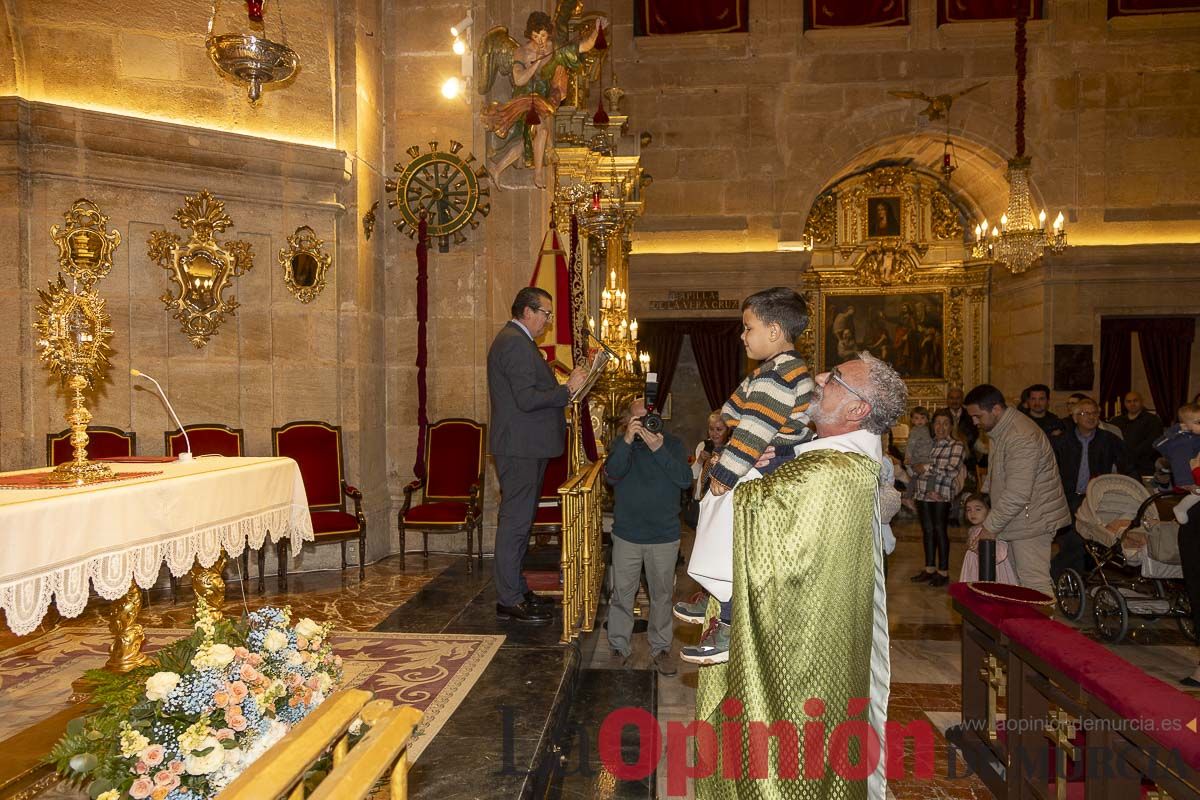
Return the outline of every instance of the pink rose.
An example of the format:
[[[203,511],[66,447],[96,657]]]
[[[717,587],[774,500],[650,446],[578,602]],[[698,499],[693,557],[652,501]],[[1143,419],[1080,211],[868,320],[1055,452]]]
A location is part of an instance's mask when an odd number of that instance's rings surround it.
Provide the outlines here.
[[[335,666],[341,666],[343,662],[343,658],[339,655],[334,656],[334,662]]]
[[[296,643],[297,649],[302,650],[307,649],[308,645],[308,642],[306,638],[298,634],[296,638]]]
[[[134,771],[138,773],[143,773],[148,772],[149,767],[144,761],[139,759],[135,764]]]
[[[252,653],[248,656],[247,661],[251,666],[255,667],[260,666],[263,660],[262,656],[256,653]]]
[[[289,688],[298,688],[303,682],[303,676],[298,673],[289,673],[285,682]]]
[[[233,704],[240,704],[245,699],[248,694],[248,689],[245,683],[239,680],[229,685],[229,690]]]
[[[173,760],[169,763],[168,768],[172,774],[181,775],[184,773],[185,767],[183,762],[179,760]]]
[[[239,714],[231,718],[227,715],[226,720],[227,726],[236,732],[241,732],[245,730],[248,724],[246,719],[243,715]]]
[[[139,755],[141,761],[145,763],[148,767],[155,767],[162,763],[165,755],[164,748],[161,744],[153,744],[143,750]]]
[[[216,731],[215,736],[218,741],[223,741],[235,738],[235,733],[231,728],[225,727],[227,728],[222,728]]]
[[[165,787],[169,791],[180,785],[180,778],[176,775],[168,770],[163,770],[155,774],[154,779],[154,783],[159,787]]]
[[[243,681],[250,682],[254,682],[261,677],[259,673],[253,667],[248,664],[243,664],[239,671],[239,676]]]
[[[305,684],[308,688],[315,691],[319,688],[320,684],[318,678],[314,676],[308,679]]]
[[[225,690],[218,690],[214,695],[214,703],[219,708],[224,708],[230,704],[230,693]]]
[[[248,658],[250,654],[247,648],[240,646],[235,646],[234,651],[235,657],[244,660]]]
[[[129,792],[130,796],[136,800],[143,800],[151,795],[155,787],[151,780],[146,776],[142,775],[137,778],[130,787]]]

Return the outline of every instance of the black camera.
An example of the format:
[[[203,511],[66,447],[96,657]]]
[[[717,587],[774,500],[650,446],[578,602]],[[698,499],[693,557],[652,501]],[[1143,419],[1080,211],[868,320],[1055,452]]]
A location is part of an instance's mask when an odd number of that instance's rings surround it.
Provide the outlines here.
[[[646,432],[657,434],[663,432],[664,422],[662,416],[657,410],[657,394],[658,386],[656,373],[648,373],[646,377],[644,400],[647,413],[638,418]]]

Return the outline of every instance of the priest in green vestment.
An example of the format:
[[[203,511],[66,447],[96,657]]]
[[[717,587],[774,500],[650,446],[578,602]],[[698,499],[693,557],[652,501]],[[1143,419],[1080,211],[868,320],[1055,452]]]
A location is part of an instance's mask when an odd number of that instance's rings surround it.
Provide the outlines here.
[[[715,744],[699,736],[697,776],[696,795],[700,800],[775,798],[826,800],[882,800],[886,795],[884,733],[890,679],[881,522],[878,501],[882,433],[892,426],[906,407],[907,389],[898,374],[886,364],[866,354],[818,376],[810,413],[819,438],[798,448],[795,457],[769,475],[737,485],[734,498],[732,638],[728,663],[700,668],[696,715],[716,732]]]

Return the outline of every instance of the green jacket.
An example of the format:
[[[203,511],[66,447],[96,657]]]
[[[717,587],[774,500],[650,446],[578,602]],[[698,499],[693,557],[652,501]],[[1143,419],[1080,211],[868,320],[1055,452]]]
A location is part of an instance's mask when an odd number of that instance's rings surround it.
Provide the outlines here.
[[[627,541],[642,544],[656,544],[677,541],[680,537],[680,507],[681,491],[690,488],[692,476],[683,445],[677,437],[665,432],[663,445],[656,451],[652,451],[637,437],[631,446],[620,436],[611,441],[604,474],[614,493],[614,513],[613,534]]]

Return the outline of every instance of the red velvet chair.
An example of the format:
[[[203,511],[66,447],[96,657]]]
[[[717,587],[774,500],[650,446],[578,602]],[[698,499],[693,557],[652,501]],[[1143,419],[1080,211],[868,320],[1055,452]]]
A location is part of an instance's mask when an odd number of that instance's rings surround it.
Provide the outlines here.
[[[346,542],[358,540],[360,581],[365,578],[366,521],[361,509],[362,493],[344,480],[341,427],[318,421],[296,421],[272,430],[274,455],[291,458],[298,463],[307,495],[316,544],[336,542],[341,543],[342,569],[348,568]],[[288,541],[285,537],[278,542],[280,583],[287,590],[287,557]],[[349,513],[346,508],[347,497],[354,501],[354,514]]]
[[[193,456],[210,455],[218,455],[230,457],[240,457],[244,455],[244,431],[215,423],[203,423],[199,424],[185,425],[183,429],[189,435]],[[178,429],[164,433],[166,455],[176,457],[187,449],[183,433]]]
[[[430,424],[426,432],[425,479],[412,481],[405,489],[405,502],[398,516],[399,541],[402,569],[405,562],[406,533],[409,529],[423,533],[423,554],[428,558],[428,534],[466,534],[468,564],[472,555],[472,542],[475,531],[479,531],[479,560],[482,565],[482,499],[485,477],[485,448],[487,436],[487,424],[461,418],[448,418]],[[413,495],[419,489],[423,490],[421,503],[413,505]]]
[[[549,462],[544,477],[539,497],[539,504],[531,531],[531,536],[540,537],[561,537],[563,520],[561,497],[558,493],[558,488],[566,482],[571,474],[570,463],[571,431],[568,427],[564,452]]]
[[[109,426],[88,426],[87,430],[89,441],[87,448],[88,458],[94,460],[118,457],[130,457],[136,455],[136,433]],[[70,461],[74,458],[73,446],[70,441],[71,432],[69,428],[57,433],[47,434],[47,464],[52,467]]]
[[[200,423],[183,426],[191,442],[193,456],[216,455],[231,457],[240,457],[244,455],[244,431],[216,423]],[[187,444],[180,429],[164,432],[165,455],[176,457],[187,450]],[[265,548],[260,548],[258,552],[259,592],[265,591]],[[249,547],[242,554],[242,580],[248,583],[249,577]],[[172,576],[172,591],[174,595],[176,589],[174,576]]]

